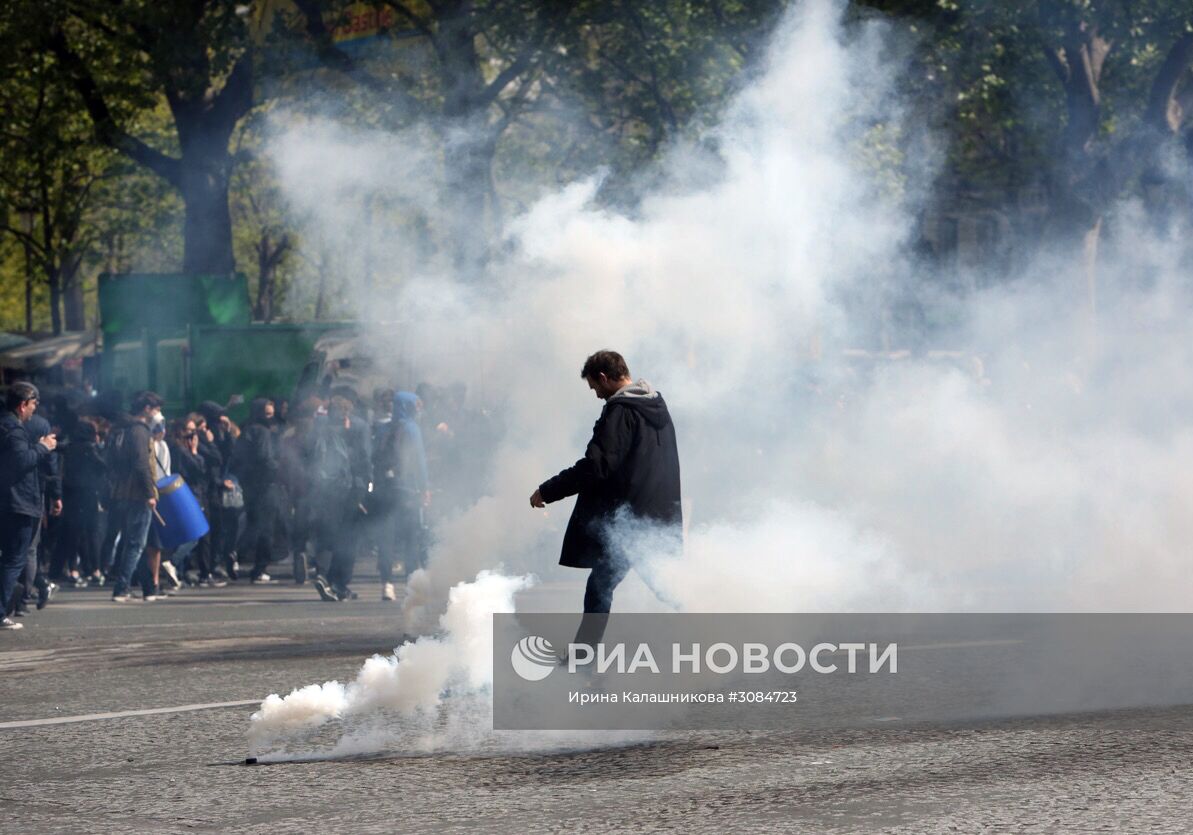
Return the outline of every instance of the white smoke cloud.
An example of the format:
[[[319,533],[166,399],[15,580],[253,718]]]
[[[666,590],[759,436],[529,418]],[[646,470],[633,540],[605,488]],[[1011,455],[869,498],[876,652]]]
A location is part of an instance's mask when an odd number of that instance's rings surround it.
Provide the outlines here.
[[[513,595],[533,582],[529,576],[511,577],[482,571],[472,583],[461,583],[452,589],[436,636],[423,637],[399,646],[390,657],[375,655],[366,660],[354,681],[345,686],[336,680],[299,688],[284,697],[272,693],[250,718],[249,739],[252,752],[263,751],[301,731],[309,731],[330,721],[378,711],[391,711],[406,717],[438,707],[450,684],[462,694],[472,694],[492,685],[492,614],[514,611]]]
[[[864,365],[844,357],[873,324],[877,298],[917,286],[920,267],[905,254],[915,207],[889,188],[890,175],[866,150],[876,125],[907,133],[883,23],[843,24],[841,3],[813,0],[796,6],[778,28],[758,78],[739,94],[712,135],[723,164],[712,184],[687,185],[692,155],[677,147],[666,163],[668,189],[646,196],[631,216],[597,205],[598,179],[580,181],[545,196],[507,224],[512,254],[493,270],[492,287],[461,287],[437,273],[394,267],[405,279],[391,297],[357,287],[365,318],[423,318],[455,326],[434,331],[421,361],[427,379],[465,379],[477,392],[501,377],[506,437],[499,443],[486,498],[440,526],[429,572],[414,581],[409,623],[432,624],[450,587],[489,566],[548,571],[568,507],[531,514],[525,499],[539,482],[576,458],[598,407],[576,374],[583,357],[598,347],[615,347],[666,396],[677,424],[691,523],[685,567],[669,571],[669,599],[694,607],[804,607],[1105,608],[1176,605],[1186,598],[1172,581],[1186,528],[1175,508],[1191,496],[1178,459],[1180,414],[1191,393],[1174,384],[1190,351],[1183,333],[1148,329],[1178,321],[1184,306],[1165,284],[1104,299],[1093,350],[1073,273],[1042,257],[1019,276],[945,310],[955,323],[928,336],[953,358],[910,357]],[[422,140],[404,147],[406,137],[306,125],[281,137],[274,147],[288,195],[330,235],[350,238],[360,218],[338,198],[361,188],[435,211],[437,183]],[[1151,244],[1137,248],[1112,269],[1165,275],[1176,264],[1171,253]],[[381,261],[401,265],[408,243],[399,230],[381,230],[392,239]],[[902,168],[929,179],[935,160],[911,160]],[[772,577],[764,604],[757,596],[757,576]],[[394,348],[380,335],[376,353],[386,356]],[[472,354],[447,350],[464,339]]]
[[[427,379],[466,380],[474,391],[502,394],[504,426],[482,500],[441,523],[429,568],[412,579],[406,617],[413,627],[432,623],[449,600],[449,588],[495,566],[581,580],[552,568],[569,504],[531,513],[526,500],[537,484],[577,458],[599,406],[576,374],[585,356],[598,348],[616,348],[666,396],[677,426],[690,526],[682,559],[643,553],[632,529],[625,535],[663,601],[631,589],[617,598],[620,605],[724,611],[1188,609],[1193,599],[1185,574],[1193,528],[1190,411],[1188,305],[1179,288],[1179,258],[1165,242],[1119,235],[1129,246],[1105,253],[1104,274],[1149,277],[1102,296],[1096,321],[1083,306],[1070,260],[1049,252],[997,285],[929,311],[952,322],[914,335],[942,353],[859,361],[845,351],[873,334],[875,300],[925,286],[906,245],[916,207],[889,188],[889,175],[864,151],[876,125],[903,128],[895,68],[882,63],[882,23],[843,24],[841,3],[811,0],[798,5],[777,30],[762,73],[733,103],[713,135],[724,166],[714,182],[691,185],[684,174],[690,155],[676,148],[669,161],[669,189],[646,197],[631,216],[598,205],[596,175],[547,195],[509,223],[510,253],[485,288],[458,286],[436,271],[410,267],[410,240],[397,228],[371,239],[402,284],[388,294],[356,286],[362,319],[430,319],[421,365]],[[336,127],[294,135],[280,125],[274,152],[290,199],[332,240],[350,241],[360,207],[338,198],[363,185],[415,205],[438,188],[425,157],[391,138]],[[419,642],[393,660],[372,659],[348,690],[309,688],[263,706],[259,728],[308,725],[350,705],[395,708],[427,703],[444,677],[406,672],[405,657],[432,670],[445,644]],[[936,161],[910,160],[905,168],[927,181]],[[395,348],[381,334],[374,347],[382,360]],[[378,159],[406,159],[390,172]],[[311,178],[321,159],[337,160]]]

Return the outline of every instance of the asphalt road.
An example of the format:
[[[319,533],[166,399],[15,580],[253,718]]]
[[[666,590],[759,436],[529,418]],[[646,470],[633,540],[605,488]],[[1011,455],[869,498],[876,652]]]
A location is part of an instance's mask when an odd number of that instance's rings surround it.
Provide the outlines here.
[[[168,602],[111,604],[103,591],[64,592],[19,633],[0,633],[0,794],[4,832],[171,832],[217,830],[259,832],[570,831],[726,832],[737,831],[937,833],[1097,832],[1186,833],[1193,831],[1193,707],[851,732],[677,733],[620,740],[598,737],[586,745],[514,752],[468,750],[414,755],[397,744],[367,756],[245,766],[247,716],[264,695],[330,679],[350,680],[368,654],[388,651],[400,640],[397,604],[380,602],[376,582],[358,583],[363,599],[342,605],[319,602],[311,588],[289,585],[188,591]],[[577,589],[535,591],[576,596]]]

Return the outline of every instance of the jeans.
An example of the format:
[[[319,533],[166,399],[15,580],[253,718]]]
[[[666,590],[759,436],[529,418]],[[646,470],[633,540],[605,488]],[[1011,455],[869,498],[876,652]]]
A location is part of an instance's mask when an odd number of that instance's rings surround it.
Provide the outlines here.
[[[606,628],[615,588],[625,579],[631,565],[627,559],[607,554],[605,559],[592,569],[586,585],[584,600],[584,613],[574,643],[587,645],[594,648],[600,643]]]
[[[120,533],[120,540],[113,565],[116,578],[113,589],[113,595],[127,594],[136,568],[144,550],[152,517],[152,511],[145,500],[114,500],[110,520],[112,527]]]
[[[421,494],[399,496],[390,503],[378,504],[383,512],[382,518],[377,522],[376,541],[378,552],[378,565],[381,581],[386,584],[393,581],[393,564],[400,557],[404,564],[407,579],[417,569],[425,566],[427,551],[422,519]]]
[[[23,589],[21,579],[26,567],[27,555],[35,533],[40,523],[40,518],[12,513],[0,514],[0,614],[7,616],[13,610],[15,593],[19,585]]]

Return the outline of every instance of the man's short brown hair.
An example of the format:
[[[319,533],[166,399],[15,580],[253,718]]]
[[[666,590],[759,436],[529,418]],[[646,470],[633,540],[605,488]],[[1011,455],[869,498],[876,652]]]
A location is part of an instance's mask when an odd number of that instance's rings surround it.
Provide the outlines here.
[[[587,379],[594,379],[603,373],[609,380],[618,380],[631,377],[625,360],[619,353],[609,350],[599,350],[587,358],[581,371],[581,377]]]

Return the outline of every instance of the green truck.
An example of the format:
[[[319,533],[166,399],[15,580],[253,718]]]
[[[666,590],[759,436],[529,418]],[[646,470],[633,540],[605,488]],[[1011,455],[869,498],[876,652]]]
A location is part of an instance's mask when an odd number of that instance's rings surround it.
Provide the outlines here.
[[[253,324],[246,280],[243,275],[131,274],[104,274],[99,279],[99,300],[103,341],[99,389],[123,391],[126,403],[131,392],[148,388],[156,391],[166,400],[166,413],[177,415],[206,399],[225,404],[235,395],[241,395],[246,402],[259,395],[289,397],[304,374],[309,377],[318,362],[315,346],[323,337],[333,334],[351,335],[356,329],[352,323]],[[242,405],[232,410],[233,419],[243,419],[248,406]]]

